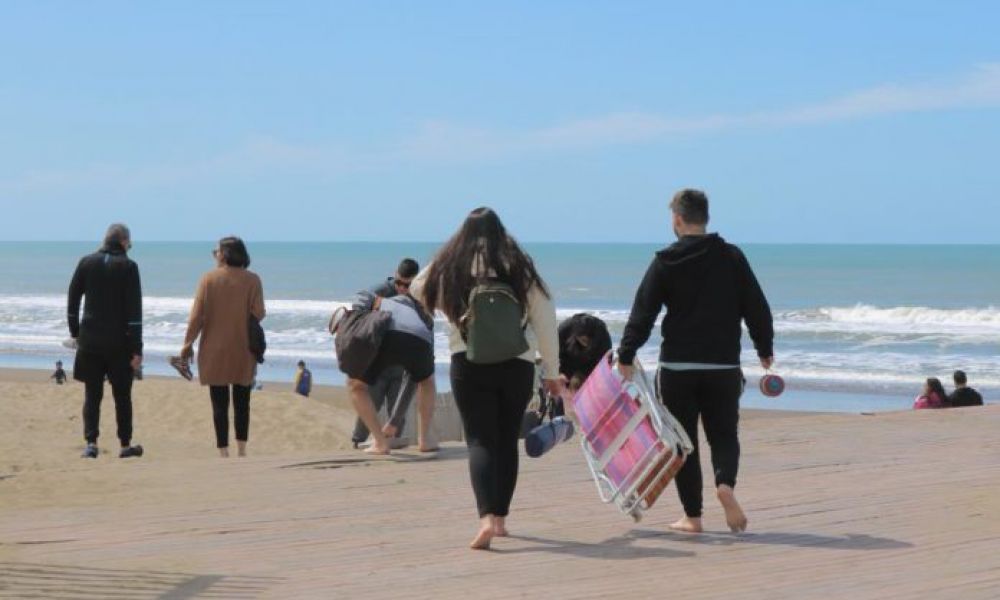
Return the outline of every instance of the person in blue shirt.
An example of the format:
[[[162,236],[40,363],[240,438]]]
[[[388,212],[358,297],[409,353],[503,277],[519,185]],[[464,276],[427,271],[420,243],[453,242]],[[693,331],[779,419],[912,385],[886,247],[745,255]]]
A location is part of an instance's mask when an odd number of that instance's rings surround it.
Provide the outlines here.
[[[306,366],[305,362],[301,360],[296,364],[298,368],[294,382],[294,389],[295,393],[305,397],[310,395],[312,383],[312,375],[310,370]]]

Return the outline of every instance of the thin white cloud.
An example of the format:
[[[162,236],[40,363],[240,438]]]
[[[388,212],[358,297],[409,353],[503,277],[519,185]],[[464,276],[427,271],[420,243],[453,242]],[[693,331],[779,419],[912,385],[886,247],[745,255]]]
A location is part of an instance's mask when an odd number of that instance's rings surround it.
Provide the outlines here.
[[[986,64],[955,80],[930,84],[908,85],[885,85],[849,94],[820,103],[778,110],[739,114],[722,114],[691,118],[672,118],[655,114],[637,113],[615,114],[520,132],[468,128],[446,123],[431,123],[399,146],[400,154],[414,160],[439,161],[447,159],[461,161],[530,155],[558,150],[574,150],[668,139],[672,137],[737,129],[786,127],[828,123],[904,113],[1000,107],[1000,64]]]
[[[240,178],[263,174],[297,173],[315,177],[330,177],[349,172],[389,169],[407,165],[447,165],[522,158],[569,151],[589,150],[612,146],[661,141],[676,137],[751,128],[758,129],[782,128],[862,119],[894,114],[984,108],[1000,108],[1000,63],[989,63],[947,82],[883,85],[814,104],[770,111],[678,118],[646,113],[618,113],[528,130],[507,130],[465,126],[444,121],[427,122],[413,134],[384,147],[351,148],[340,145],[309,145],[290,143],[262,136],[217,156],[183,163],[142,166],[99,164],[72,170],[40,170],[26,173],[16,180],[0,184],[0,194],[22,194],[55,190],[88,188],[127,189],[195,181]]]

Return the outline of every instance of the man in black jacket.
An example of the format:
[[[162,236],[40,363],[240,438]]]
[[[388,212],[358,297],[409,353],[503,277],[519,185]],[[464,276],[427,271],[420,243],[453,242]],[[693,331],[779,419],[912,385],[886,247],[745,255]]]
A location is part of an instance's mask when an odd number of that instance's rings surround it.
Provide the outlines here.
[[[952,407],[979,406],[983,405],[983,399],[979,392],[967,385],[967,377],[965,372],[961,370],[956,370],[953,374],[953,380],[955,384],[955,389],[953,393],[949,395],[948,401],[948,405]]]
[[[726,514],[727,523],[733,531],[744,531],[748,522],[734,494],[740,451],[737,428],[740,396],[745,385],[740,365],[741,321],[745,321],[762,366],[767,370],[773,362],[773,324],[769,305],[745,256],[736,246],[727,243],[717,234],[705,233],[709,217],[707,196],[699,190],[683,189],[671,201],[673,228],[678,241],[655,255],[637,291],[618,354],[620,371],[625,378],[632,378],[634,355],[648,339],[655,320],[664,306],[668,309],[661,326],[662,340],[659,362],[660,394],[668,410],[680,421],[696,448],[676,477],[676,485],[686,515],[670,527],[687,532],[702,532],[702,478],[698,448],[697,424],[700,415],[711,452],[717,494]]]
[[[142,456],[143,450],[139,445],[132,446],[132,413],[131,392],[133,373],[142,365],[142,306],[140,277],[137,265],[125,255],[131,247],[130,234],[126,225],[114,224],[109,227],[100,251],[81,258],[70,284],[68,295],[68,323],[71,336],[76,342],[77,349],[73,372],[74,379],[85,383],[85,400],[83,410],[84,433],[87,444],[82,456],[86,458],[98,458],[97,440],[99,435],[100,406],[104,391],[104,378],[108,379],[114,396],[118,437],[121,444],[120,457]],[[86,296],[82,321],[80,317],[81,299]]]

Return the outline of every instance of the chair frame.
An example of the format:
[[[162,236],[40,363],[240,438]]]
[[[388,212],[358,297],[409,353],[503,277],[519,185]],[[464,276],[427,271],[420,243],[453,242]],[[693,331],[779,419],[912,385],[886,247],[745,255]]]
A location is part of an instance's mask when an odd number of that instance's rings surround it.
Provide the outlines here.
[[[592,431],[581,432],[581,447],[603,503],[614,503],[621,512],[631,517],[637,522],[641,519],[642,513],[653,505],[663,488],[673,477],[693,450],[693,444],[681,425],[664,407],[640,362],[635,360],[635,373],[631,381],[622,381],[622,392],[639,407],[603,452],[598,452],[590,440],[621,407],[621,394],[610,404],[596,421]],[[648,417],[658,441],[649,446],[617,485],[606,471],[606,467]]]

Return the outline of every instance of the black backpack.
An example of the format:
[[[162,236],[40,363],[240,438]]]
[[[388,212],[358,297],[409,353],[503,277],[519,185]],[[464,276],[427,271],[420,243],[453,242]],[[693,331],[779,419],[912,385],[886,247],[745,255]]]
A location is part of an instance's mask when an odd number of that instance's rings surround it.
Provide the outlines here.
[[[336,311],[331,319],[331,333],[335,335],[335,349],[339,370],[354,379],[360,379],[372,363],[377,355],[386,332],[391,324],[391,314],[377,310],[355,309],[349,310],[341,308],[337,311],[345,311],[344,316],[338,320]],[[335,331],[332,327],[336,323]]]
[[[254,357],[257,363],[262,363],[265,361],[264,356],[267,347],[265,333],[259,321],[254,315],[250,315],[248,319],[248,330],[249,350]]]

